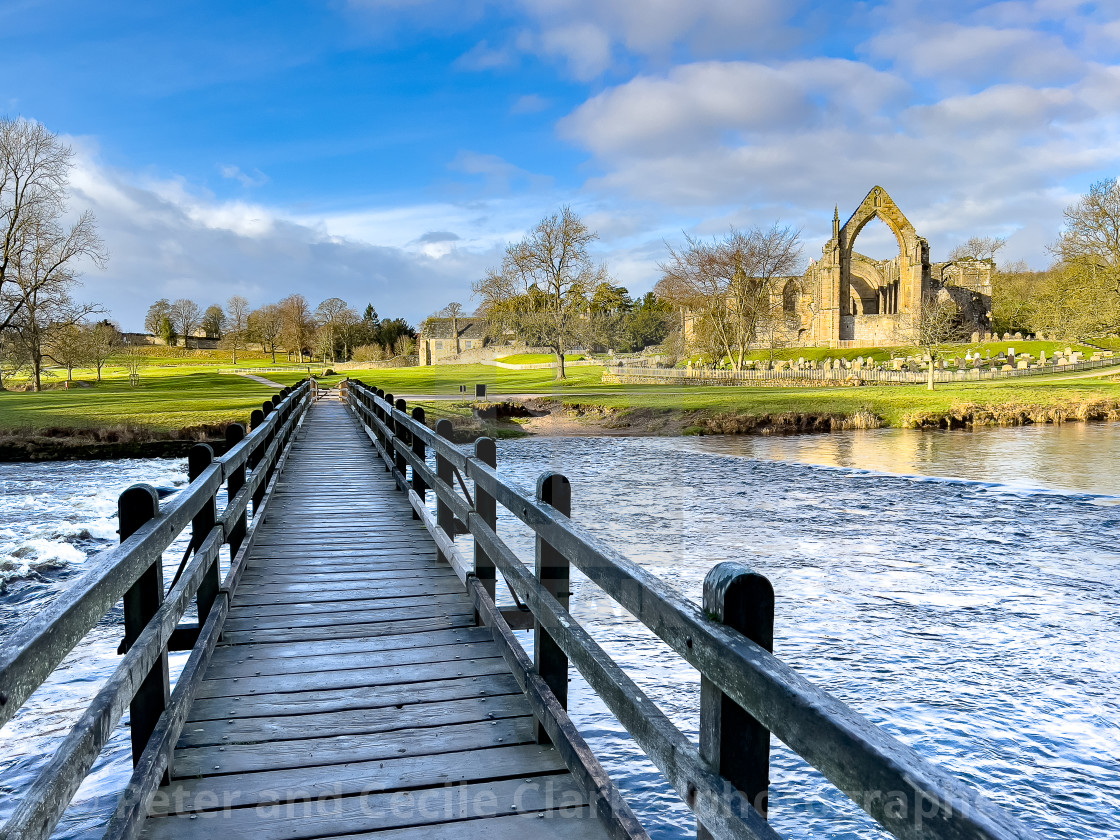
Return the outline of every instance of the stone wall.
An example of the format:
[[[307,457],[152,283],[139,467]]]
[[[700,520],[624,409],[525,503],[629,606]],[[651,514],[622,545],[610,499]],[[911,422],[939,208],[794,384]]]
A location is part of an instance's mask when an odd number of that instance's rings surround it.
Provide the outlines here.
[[[856,346],[883,346],[907,344],[913,342],[910,316],[895,315],[850,315],[842,316],[842,326],[841,333]]]
[[[552,353],[550,348],[529,347],[524,345],[497,345],[491,344],[484,347],[465,350],[456,355],[448,355],[433,358],[432,363],[438,365],[461,364],[469,364],[493,361],[499,358],[516,354],[539,353]]]

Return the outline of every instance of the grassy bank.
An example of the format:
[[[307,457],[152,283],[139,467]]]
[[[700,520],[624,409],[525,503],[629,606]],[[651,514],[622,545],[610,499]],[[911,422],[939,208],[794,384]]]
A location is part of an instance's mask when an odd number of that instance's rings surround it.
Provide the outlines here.
[[[944,385],[932,393],[921,386],[861,388],[679,388],[669,389],[656,386],[627,386],[625,391],[607,394],[588,391],[562,400],[573,411],[588,413],[609,411],[620,420],[661,412],[692,414],[693,425],[710,432],[752,431],[760,423],[814,428],[884,426],[904,428],[989,425],[1012,425],[1079,420],[1120,419],[1120,382],[1073,379],[1026,385],[1022,381]]]
[[[274,394],[275,389],[240,376],[216,374],[215,368],[183,365],[143,371],[139,387],[132,387],[126,377],[108,376],[102,382],[76,381],[69,390],[52,389],[41,392],[0,392],[0,461],[81,458],[168,457],[183,455],[195,440],[222,440],[225,426],[231,422],[247,423],[251,412]]]
[[[556,382],[552,370],[513,371],[478,364],[355,371],[349,375],[425,406],[430,418],[451,417],[464,434],[510,435],[528,432],[551,434],[610,432],[620,434],[739,433],[824,430],[860,427],[952,427],[1120,419],[1120,377],[1070,374],[995,382],[942,384],[932,393],[922,386],[841,388],[769,388],[638,385],[603,385],[600,367],[572,368],[566,381]],[[218,374],[216,365],[178,364],[143,369],[139,387],[131,387],[124,373],[110,370],[102,382],[40,392],[0,392],[0,458],[23,459],[32,451],[71,450],[85,457],[137,455],[135,444],[217,438],[228,421],[246,422],[251,411],[274,393],[274,389],[242,376]],[[487,400],[528,403],[536,418],[516,417],[494,421],[474,417],[474,390],[478,383],[487,385]],[[283,386],[302,380],[304,373],[287,371],[263,374]],[[343,378],[338,375],[323,379],[328,386]],[[541,418],[551,411],[549,424]]]
[[[514,434],[521,427],[537,433],[582,433],[600,431],[625,434],[740,433],[827,430],[876,427],[960,427],[1120,419],[1120,384],[1108,376],[1089,378],[1075,374],[992,382],[940,384],[932,393],[923,385],[831,388],[770,388],[643,385],[602,385],[598,368],[574,369],[568,380],[559,384],[540,371],[501,372],[477,366],[455,368],[401,369],[358,373],[365,382],[398,395],[416,395],[431,417],[451,417],[458,427],[487,433]],[[510,423],[486,426],[474,420],[470,395],[460,400],[426,400],[423,396],[458,395],[460,384],[487,380],[489,400],[512,395],[540,413],[548,411],[569,421],[566,425],[513,418]]]
[[[88,387],[74,386],[67,390],[56,389],[38,393],[24,392],[0,392],[0,430],[67,428],[82,429],[116,426],[141,426],[158,431],[172,431],[191,426],[225,423],[232,420],[247,421],[250,412],[275,393],[274,389],[243,377],[217,374],[211,369],[178,368],[157,375],[150,371],[145,372],[138,387],[131,387],[127,379],[113,378]]]

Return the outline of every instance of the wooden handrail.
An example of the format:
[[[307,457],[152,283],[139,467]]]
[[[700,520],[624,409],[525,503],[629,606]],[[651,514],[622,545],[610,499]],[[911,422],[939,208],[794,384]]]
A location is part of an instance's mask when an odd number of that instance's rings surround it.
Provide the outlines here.
[[[195,554],[164,599],[159,579],[158,606],[144,617],[118,666],[27,791],[1,832],[0,837],[23,840],[48,837],[131,702],[136,727],[138,692],[162,657],[193,597],[200,601],[200,619],[206,624],[224,614],[230,582],[218,587],[215,573],[219,552],[247,511],[249,500],[274,468],[308,403],[309,388],[306,382],[283,391],[284,397],[270,416],[222,458],[212,460],[162,513],[151,489],[139,484],[121,496],[143,489],[153,495],[151,515],[118,545],[98,554],[80,579],[53,603],[21,627],[0,648],[0,725],[9,720],[84,635],[153,568],[158,570],[163,552],[188,525],[195,524]],[[224,480],[242,481],[219,517],[207,515]],[[134,742],[134,756],[138,761],[153,729],[159,732],[164,697],[148,716],[151,724],[140,743]],[[242,468],[252,452],[261,454],[250,478],[245,481]],[[214,586],[203,586],[209,578]]]
[[[820,688],[814,686],[756,641],[715,619],[676,590],[543,501],[395,407],[358,380],[351,380],[343,396],[366,428],[402,490],[409,488],[404,471],[397,468],[396,456],[402,456],[418,479],[460,520],[533,613],[540,631],[548,632],[678,790],[706,828],[731,837],[775,837],[756,808],[728,805],[728,791],[737,791],[734,784],[701,761],[691,744],[653,705],[605,654],[543,583],[533,576],[478,512],[396,435],[398,428],[423,441],[428,450],[454,464],[475,483],[476,497],[485,494],[498,502],[669,645],[678,655],[698,670],[716,696],[724,695],[806,760],[896,837],[912,840],[922,838],[1010,840],[1036,837],[1021,822]],[[441,533],[443,540],[453,540],[454,534]]]

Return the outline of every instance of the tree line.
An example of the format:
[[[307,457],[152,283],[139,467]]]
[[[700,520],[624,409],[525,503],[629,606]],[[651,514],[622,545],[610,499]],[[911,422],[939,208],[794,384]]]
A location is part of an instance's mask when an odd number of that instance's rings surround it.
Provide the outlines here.
[[[599,237],[567,206],[558,212],[541,220],[523,241],[507,246],[501,265],[488,270],[484,278],[472,284],[472,292],[481,302],[477,313],[486,319],[490,339],[504,341],[511,335],[527,345],[551,348],[557,358],[557,379],[565,378],[565,354],[574,347],[628,351],[662,343],[671,325],[671,307],[651,292],[634,302],[626,288],[612,283],[607,268],[593,259],[588,246]]]
[[[367,361],[412,354],[414,347],[415,331],[404,318],[381,319],[371,303],[360,313],[340,297],[332,297],[323,301],[313,310],[303,294],[292,294],[279,301],[253,309],[247,299],[239,295],[231,296],[224,305],[212,304],[204,309],[192,299],[158,300],[149,307],[145,319],[145,329],[171,346],[197,335],[220,341],[220,346],[231,351],[234,365],[240,351],[255,345],[276,360],[278,351],[300,360],[318,358],[326,362]]]
[[[1056,242],[1048,247],[1053,263],[1044,271],[1033,271],[1023,262],[1012,263],[1001,267],[993,277],[993,320],[997,331],[1042,334],[1068,340],[1089,340],[1116,336],[1120,331],[1120,181],[1103,180],[1093,184],[1087,193],[1065,210],[1063,228]]]
[[[84,259],[101,268],[109,258],[97,234],[94,216],[88,211],[79,214],[76,220],[68,221],[68,184],[74,151],[41,124],[21,119],[0,118],[0,371],[29,367],[34,390],[39,390],[46,360],[65,365],[77,335],[103,345],[108,331],[84,323],[89,316],[102,311],[99,305],[77,302],[71,294],[79,282],[78,267]]]

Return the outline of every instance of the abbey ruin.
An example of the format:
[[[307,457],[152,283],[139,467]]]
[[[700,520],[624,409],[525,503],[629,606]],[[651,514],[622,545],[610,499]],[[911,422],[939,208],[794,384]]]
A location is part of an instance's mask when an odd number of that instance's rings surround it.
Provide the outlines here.
[[[775,341],[806,346],[887,346],[914,343],[923,307],[950,300],[955,304],[963,332],[988,332],[991,322],[993,261],[987,259],[967,258],[931,264],[928,244],[881,186],[872,189],[842,226],[835,210],[831,237],[823,248],[822,256],[800,277],[781,278],[774,288],[774,305],[783,315]],[[860,230],[877,217],[895,234],[900,252],[894,259],[874,260],[853,249]]]

